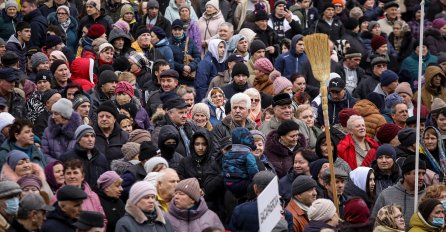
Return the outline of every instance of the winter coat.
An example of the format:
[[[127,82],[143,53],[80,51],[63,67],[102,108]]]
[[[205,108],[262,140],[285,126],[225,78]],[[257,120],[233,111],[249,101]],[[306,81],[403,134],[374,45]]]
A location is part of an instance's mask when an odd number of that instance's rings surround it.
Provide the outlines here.
[[[267,26],[267,30],[262,30],[256,26],[255,27],[253,31],[257,34],[256,35],[255,39],[259,39],[260,40],[264,43],[266,47],[273,46],[274,48],[274,53],[271,54],[268,52],[265,53],[265,57],[269,59],[274,65],[274,58],[276,58],[279,53],[280,48],[279,47],[279,40],[277,34],[271,27]]]
[[[347,40],[350,44],[350,48],[361,53],[363,58],[368,56],[366,55],[368,55],[367,51],[358,34],[350,30],[346,29],[344,34],[343,39]]]
[[[190,143],[190,151],[191,155],[181,160],[178,167],[177,171],[178,175],[181,180],[194,177],[198,179],[200,186],[203,186],[203,183],[206,177],[205,174],[206,170],[211,166],[213,150],[212,145],[212,137],[208,131],[200,128],[193,134]],[[194,148],[194,141],[199,137],[204,137],[206,141],[207,146],[205,154],[201,156],[197,155]]]
[[[221,149],[220,146],[220,142],[223,138],[228,137],[232,137],[232,131],[237,127],[239,127],[232,119],[231,115],[227,115],[221,122],[221,123],[217,124],[212,131],[213,145],[214,149],[218,151]],[[250,130],[254,130],[255,128],[255,124],[248,119],[246,119],[245,128],[249,129]]]
[[[371,166],[374,171],[375,177],[375,195],[378,196],[383,190],[388,188],[388,187],[392,186],[397,183],[398,179],[402,176],[400,168],[398,164],[394,160],[394,166],[393,164],[391,175],[386,174],[381,171],[378,166],[376,161],[373,161],[372,166]]]
[[[70,217],[64,212],[62,210],[58,204],[57,202],[52,205],[56,208],[55,209],[54,211],[49,211],[46,216],[46,219],[42,226],[41,231],[44,232],[62,231],[67,232],[74,232],[76,231],[76,227],[72,224],[78,221],[74,219],[70,219]]]
[[[333,22],[330,26],[321,16],[321,18],[315,21],[310,30],[308,34],[313,33],[323,33],[328,35],[331,41],[334,41],[342,39],[345,31],[344,27],[342,23],[337,17],[333,18]]]
[[[310,130],[308,126],[300,120],[295,118],[291,119],[299,125],[299,131],[303,136],[305,144],[303,144],[304,147],[308,145],[309,144],[315,144],[317,138],[313,136],[314,134],[315,133],[310,133]],[[268,134],[274,130],[277,130],[281,123],[275,116],[273,116],[270,121],[267,121],[263,122],[259,129],[262,133],[268,136]],[[284,172],[288,171],[288,169],[285,169]]]
[[[113,44],[116,39],[120,38],[124,39],[124,45],[122,50],[120,51],[115,50],[114,58],[116,58],[122,56],[126,57],[127,59],[130,54],[131,50],[131,47],[132,39],[131,35],[125,33],[124,31],[117,28],[111,30],[109,35],[108,38],[108,42],[111,44]]]
[[[286,208],[293,216],[293,224],[294,232],[303,232],[304,230],[305,224],[306,226],[309,222],[308,216],[305,213],[297,204],[295,199],[292,199],[289,203]]]
[[[98,195],[92,189],[88,183],[84,182],[82,185],[83,192],[84,191],[88,197],[83,201],[82,206],[82,210],[85,211],[93,211],[98,212],[104,215],[105,216],[104,210],[99,199]],[[107,218],[104,218],[104,227],[106,227],[107,223]],[[92,187],[96,186],[96,182],[94,186]]]
[[[107,138],[99,127],[95,124],[93,127],[95,131],[96,135],[96,141],[95,146],[99,152],[105,155],[109,163],[115,159],[123,158],[123,154],[121,150],[121,146],[127,142],[128,138],[128,134],[120,128],[118,123],[115,122],[113,130],[109,137]]]
[[[402,62],[400,69],[401,71],[406,70],[409,72],[411,80],[410,84],[413,85],[414,81],[418,80],[418,55],[417,55],[414,50],[411,55],[405,58]],[[422,69],[422,75],[424,75],[426,69],[429,64],[436,64],[438,60],[437,56],[433,55],[428,51],[426,56],[424,58],[423,56]]]
[[[148,219],[144,212],[134,204],[128,201],[125,207],[125,215],[120,219],[118,221],[116,225],[116,232],[173,232],[174,230],[172,227],[171,223],[167,220],[162,211],[156,204],[155,209],[157,217],[153,221]]]
[[[34,123],[33,130],[34,134],[38,136],[38,137],[42,137],[44,131],[48,124],[48,119],[50,116],[52,114],[45,109],[37,116],[37,117]]]
[[[288,22],[288,21],[285,17],[281,18],[276,17],[275,12],[275,8],[271,13],[268,20],[268,26],[272,28],[278,35],[278,40],[281,41],[285,38],[291,39],[294,35],[301,34],[302,34],[302,30],[300,24],[300,20],[296,15],[292,14],[292,18],[291,22]]]
[[[408,22],[409,28],[410,26],[410,31],[414,39],[417,40],[419,39],[420,29],[420,21],[416,21],[414,17],[412,20],[413,21]],[[432,27],[432,22],[426,18],[425,20],[424,18],[424,29]]]
[[[290,50],[286,53],[279,55],[277,59],[275,61],[274,66],[282,75],[282,76],[286,77],[290,80],[291,75],[295,73],[300,73],[302,67],[308,59],[306,54],[305,53],[297,54],[295,50],[296,45],[300,37],[293,37],[292,41],[291,42]]]
[[[176,71],[180,74],[180,79],[179,77],[180,84],[185,84],[190,86],[195,84],[193,80],[186,79],[183,75],[184,65],[185,67],[184,60],[184,56],[185,56],[184,52],[186,44],[186,34],[182,34],[185,36],[181,39],[177,39],[173,37],[169,39],[169,45],[172,51],[175,65],[174,66]],[[194,60],[188,64],[192,71],[197,71],[198,65],[201,60],[200,49],[197,47],[192,38],[189,37],[188,43],[187,54],[192,56]]]
[[[29,48],[30,47],[39,47],[39,48],[44,46],[48,24],[46,17],[44,17],[40,11],[40,10],[36,9],[23,17],[23,21],[28,22],[30,25],[32,29],[31,37],[28,43]]]
[[[174,58],[173,53],[169,45],[169,41],[168,38],[163,38],[154,45],[154,46],[164,58],[164,60],[168,62],[170,67],[173,68],[175,68]]]
[[[436,66],[433,66],[426,70],[425,76],[424,74],[425,80],[425,81],[424,85],[421,90],[421,104],[425,106],[430,110],[431,110],[431,106],[434,99],[435,98],[441,98],[442,100],[446,100],[446,77],[444,73],[440,67]],[[436,89],[432,88],[431,84],[433,77],[437,75],[438,73],[441,77],[441,83],[440,87]],[[413,99],[417,101],[417,95],[419,94],[419,90],[414,94]]]
[[[109,16],[112,20],[113,22],[117,22],[120,18],[121,14],[121,10],[124,5],[129,5],[133,7],[132,5],[127,2],[120,2],[114,3],[114,1],[108,0],[106,2],[105,10],[105,14]]]
[[[238,205],[234,210],[231,216],[230,224],[229,225],[229,229],[232,231],[250,231],[254,232],[259,230],[258,211],[257,202],[256,200],[254,201],[249,201]]]
[[[425,42],[431,54],[436,55],[441,52],[446,52],[446,37],[442,36],[439,30],[434,28],[429,28],[425,30],[424,34]]]
[[[52,25],[57,26],[60,30],[64,32],[66,36],[66,45],[73,53],[77,51],[76,50],[78,46],[78,28],[79,24],[76,18],[72,15],[70,15],[70,20],[71,22],[66,31],[61,26],[57,19],[56,12],[55,12],[48,14],[48,21],[50,25]]]
[[[202,48],[201,33],[199,28],[198,21],[190,21],[189,26],[186,32],[186,35],[193,41],[195,46],[201,54],[202,50]]]
[[[201,36],[201,42],[206,41],[210,39],[212,37],[217,34],[219,25],[225,21],[221,11],[218,11],[217,13],[211,16],[210,16],[205,13],[199,18],[198,22],[198,26],[200,30]]]
[[[51,13],[56,13],[56,11],[58,7],[55,3],[55,1],[48,1],[41,5],[39,8],[40,11],[44,17],[48,17]],[[75,18],[78,18],[78,13],[77,9],[73,6],[72,6],[67,0],[65,4],[62,4],[66,6],[69,8],[70,17],[71,16]]]
[[[179,12],[179,7],[176,3],[175,0],[171,0],[169,1],[169,5],[166,9],[164,13],[164,17],[172,23],[174,20],[179,19],[180,19]],[[193,7],[189,7],[190,11],[190,16],[191,20],[195,21],[199,19],[198,18]],[[191,2],[190,0],[186,0],[183,4],[188,4],[186,5],[191,6]]]
[[[286,175],[279,179],[279,194],[281,197],[285,202],[286,203],[290,202],[291,198],[293,197],[292,190],[292,185],[293,181],[300,175],[295,172],[293,167],[291,167],[288,171]],[[294,161],[294,156],[293,159]]]
[[[224,227],[217,215],[213,211],[209,210],[204,198],[201,198],[199,202],[196,203],[197,209],[179,209],[175,204],[173,199],[169,204],[169,209],[167,214],[165,214],[166,219],[169,220],[172,225],[173,229],[177,232],[200,231],[205,228],[210,227],[216,227],[224,230]]]
[[[0,38],[1,38],[5,41],[7,41],[11,36],[15,34],[15,30],[16,24],[20,21],[21,21],[20,13],[18,12],[17,16],[14,18],[9,17],[6,12],[6,9],[2,9],[0,12]]]
[[[120,176],[123,180],[122,184],[120,185],[123,187],[123,191],[121,197],[121,198],[125,203],[128,198],[129,192],[131,187],[135,182],[143,180],[146,176],[147,174],[142,163],[138,163],[140,164],[133,165],[129,167],[127,171],[123,172],[125,173]]]
[[[273,94],[274,96],[274,89],[273,82],[269,77],[267,74],[261,74],[261,76],[256,76],[253,83],[253,87],[258,90],[258,91],[272,96]]]
[[[247,10],[249,0],[245,0],[238,3],[238,4],[235,10],[234,17],[234,26],[237,26],[236,31],[238,31],[244,27],[241,26],[243,26],[246,20],[248,20],[247,18],[250,14],[249,15],[250,11],[253,16],[255,14],[251,11]],[[260,0],[262,1],[258,1],[264,6],[265,6],[265,11],[268,15],[271,11],[269,2],[266,0]]]
[[[420,212],[415,212],[410,219],[409,228],[409,232],[438,232],[442,231],[442,228],[435,227],[427,222],[426,219],[424,219]]]
[[[113,22],[112,18],[108,15],[106,15],[101,13],[101,14],[98,18],[94,19],[91,16],[87,15],[80,19],[79,24],[78,30],[78,35],[82,35],[82,28],[85,27],[89,27],[94,24],[98,23],[102,25],[103,25],[106,30],[106,34],[108,35],[113,28],[112,26]]]
[[[210,116],[209,121],[212,125],[214,127],[223,120],[223,115],[225,115],[224,112],[221,112],[219,116],[218,114],[219,117],[217,117],[217,111],[216,113],[217,108],[216,108],[215,104],[213,104],[211,100],[210,91],[209,92],[207,98],[202,101],[203,102],[207,104],[210,112]],[[222,107],[224,107],[226,103],[226,99],[225,102]],[[219,109],[222,111],[223,111],[221,108]],[[224,96],[224,93],[223,94]]]
[[[45,110],[45,106],[41,99],[42,97],[42,93],[37,91],[35,91],[28,99],[26,102],[26,113],[27,111],[26,118],[29,119],[33,123],[35,122],[39,114]]]
[[[25,44],[25,43],[21,45],[15,34],[12,34],[7,41],[6,48],[7,51],[10,51],[15,53],[18,57],[20,70],[24,72],[26,71],[27,59],[27,52],[28,48]]]
[[[156,19],[157,20],[154,25],[159,27],[163,29],[167,36],[168,37],[172,36],[171,35],[171,22],[164,17],[160,11],[157,16]],[[148,16],[146,13],[139,22],[139,23],[138,27],[143,26],[147,26],[147,29],[148,28],[152,27],[147,25],[147,20]],[[134,34],[133,36],[135,36]]]
[[[353,97],[357,98],[358,99],[366,99],[367,95],[373,91],[380,82],[380,77],[378,77],[373,74],[372,75],[366,76],[366,78],[359,83],[357,87],[353,92]]]
[[[91,151],[92,158],[88,160],[88,151],[80,147],[79,143],[76,143],[74,147],[61,155],[60,157],[60,161],[65,162],[69,160],[76,159],[82,160],[84,165],[84,169],[85,175],[84,177],[85,181],[95,189],[97,185],[97,180],[101,174],[109,170],[110,170],[109,165],[106,159],[104,154],[99,152],[95,146]],[[96,142],[97,145],[97,139]]]
[[[89,94],[90,94],[91,104],[91,110],[92,112],[96,112],[96,111],[102,103],[110,99],[106,94],[102,92],[101,88],[98,86],[93,87],[95,88],[90,89]],[[92,118],[92,121],[95,121],[94,118]],[[79,80],[78,78],[77,80]],[[91,63],[91,60],[90,61]]]
[[[205,179],[203,182],[202,188],[205,194],[204,197],[209,208],[213,211],[218,214],[219,218],[224,222],[226,221],[226,214],[225,209],[228,207],[225,203],[225,192],[229,190],[225,188],[223,176],[221,176],[222,164],[222,159],[223,155],[220,151],[211,163],[209,167],[205,173]]]
[[[68,150],[70,150],[74,147],[76,143],[76,139],[74,133],[77,128],[82,125],[82,121],[80,116],[77,112],[73,112],[73,113],[66,125],[61,125],[55,124],[54,120],[51,116],[48,120],[48,127],[44,131],[42,139],[42,152],[46,155],[48,163],[60,159],[60,156]]]
[[[301,134],[299,134],[298,144],[294,148],[292,151],[279,142],[279,137],[277,131],[273,131],[267,135],[267,139],[265,145],[265,154],[270,162],[274,167],[276,171],[279,178],[281,178],[286,175],[287,171],[293,166],[294,160],[294,155],[297,150],[302,147],[305,147],[306,145],[305,137]]]
[[[355,143],[352,137],[352,135],[348,134],[345,138],[341,140],[337,146],[338,154],[339,156],[347,162],[352,170],[356,169],[356,167],[361,166],[369,167],[371,165],[372,161],[376,159],[375,155],[376,151],[376,150],[379,146],[379,144],[375,141],[366,135],[365,140],[368,144],[370,148],[365,157],[360,165],[357,164],[355,148]]]
[[[387,123],[385,119],[380,113],[379,109],[370,101],[366,99],[364,99],[357,102],[356,103],[353,107],[364,119],[366,128],[367,135],[371,138],[374,138],[376,133],[381,126]]]
[[[97,83],[97,79],[96,74],[93,73],[93,66],[94,60],[89,58],[77,58],[72,62],[71,67],[71,75],[70,79],[75,83],[81,85],[83,91],[89,91],[95,87],[95,80]]]
[[[398,55],[398,61],[401,61],[407,57],[411,55],[411,51],[415,50],[413,48],[414,41],[415,42],[410,31],[406,31],[402,37],[401,45],[400,46],[399,51],[397,51]],[[389,34],[388,40],[390,43],[395,49],[396,51],[395,45],[395,41],[394,43],[395,37],[393,32]]]
[[[162,102],[160,97],[163,92],[164,94],[164,92],[160,87],[160,89],[153,91],[151,91],[147,98],[146,107],[146,112],[150,115],[148,116],[153,116],[153,115],[157,110],[157,109],[161,104],[162,106]]]
[[[354,183],[352,180],[348,180],[345,185],[344,192],[344,193],[348,198],[359,197],[363,199],[366,203],[370,211],[373,207],[374,201],[374,199],[369,196],[366,191],[365,191]],[[367,176],[364,177],[367,179]]]
[[[338,115],[341,110],[345,108],[351,108],[355,105],[356,101],[348,91],[345,91],[345,95],[343,99],[340,101],[336,102],[332,100],[331,95],[328,96],[328,108],[329,120],[330,124],[334,125],[339,123],[339,119]],[[318,113],[317,120],[320,125],[324,125],[324,119],[322,107],[321,103],[318,107]]]
[[[320,221],[310,221],[309,224],[306,225],[304,229],[304,232],[319,232],[323,229],[328,229],[331,231],[336,231],[334,232],[340,231],[324,222]]]
[[[136,41],[132,43],[131,48],[137,52],[145,53],[144,54],[148,60],[153,61],[160,59],[164,59],[164,57],[157,48],[150,44],[149,47],[145,48],[144,49],[140,47],[137,41]]]
[[[2,165],[6,163],[7,154],[11,151],[14,150],[19,150],[25,152],[30,157],[30,161],[39,165],[43,168],[47,165],[47,160],[43,153],[35,145],[31,145],[28,149],[19,148],[16,144],[8,139],[6,139],[0,147],[0,166],[4,166]]]
[[[114,198],[107,196],[101,189],[98,193],[99,198],[106,217],[107,219],[107,227],[106,232],[114,232],[115,230],[116,224],[118,220],[124,216],[125,212],[125,205],[121,199],[117,198]]]
[[[223,90],[223,91],[226,98],[229,99],[234,95],[237,93],[243,92],[252,86],[249,85],[251,84],[246,83],[244,86],[240,87],[234,84],[236,83],[232,82],[230,83],[225,85],[220,88]]]
[[[404,221],[408,222],[415,211],[413,201],[414,203],[414,194],[407,192],[402,183],[402,178],[396,184],[382,191],[380,195],[376,198],[375,204],[371,213],[372,216],[375,217],[380,209],[385,205],[394,204],[399,205],[403,210]],[[424,185],[423,187],[419,192],[420,195],[423,195],[425,191]],[[406,224],[406,229],[408,229],[407,222]]]

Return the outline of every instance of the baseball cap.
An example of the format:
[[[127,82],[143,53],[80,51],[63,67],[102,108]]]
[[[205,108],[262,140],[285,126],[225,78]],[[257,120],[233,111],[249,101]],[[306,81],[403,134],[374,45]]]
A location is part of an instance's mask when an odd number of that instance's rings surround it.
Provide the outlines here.
[[[38,210],[53,211],[55,207],[46,204],[43,199],[40,195],[33,193],[29,193],[31,194],[26,194],[21,200],[19,206],[19,211],[23,211],[28,212],[32,210]]]
[[[330,80],[328,88],[329,91],[335,90],[336,91],[342,91],[345,87],[345,81],[343,79],[339,78],[332,78],[334,79]]]

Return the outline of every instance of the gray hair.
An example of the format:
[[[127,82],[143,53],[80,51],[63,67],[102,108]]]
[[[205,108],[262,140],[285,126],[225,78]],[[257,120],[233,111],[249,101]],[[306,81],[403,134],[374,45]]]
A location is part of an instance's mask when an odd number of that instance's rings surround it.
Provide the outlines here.
[[[353,125],[352,125],[354,121],[361,120],[365,121],[363,120],[365,119],[361,116],[356,115],[352,115],[352,117],[351,115],[347,122],[347,128],[351,130],[352,128],[353,130]]]
[[[228,27],[230,32],[234,32],[234,27],[232,23],[226,22],[224,22],[220,24],[219,23],[218,30],[223,26],[227,26]]]
[[[246,90],[242,93],[244,93],[251,97],[252,96],[256,96],[261,97],[260,93],[257,89],[253,88],[250,88]]]
[[[243,93],[238,93],[234,95],[233,95],[230,100],[231,106],[237,103],[242,102],[242,101],[246,103],[246,108],[249,109],[251,108],[251,99],[247,94]]]

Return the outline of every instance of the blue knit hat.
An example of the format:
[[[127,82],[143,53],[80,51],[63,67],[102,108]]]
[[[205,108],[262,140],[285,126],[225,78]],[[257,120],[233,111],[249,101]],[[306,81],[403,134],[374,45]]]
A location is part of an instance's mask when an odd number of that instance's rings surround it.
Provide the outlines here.
[[[386,109],[390,109],[395,105],[401,103],[403,103],[403,99],[400,95],[396,93],[393,93],[389,95],[385,98],[385,105]]]
[[[244,128],[238,127],[234,129],[232,133],[232,143],[235,144],[240,144],[245,145],[249,147],[253,150],[257,149],[256,148],[253,136],[247,128]]]
[[[165,38],[166,36],[166,34],[163,29],[157,26],[153,26],[155,27],[151,28],[151,32],[155,33],[159,40],[161,40]]]
[[[17,150],[13,150],[8,153],[7,160],[8,165],[13,169],[11,170],[15,170],[17,163],[21,160],[26,159],[30,159],[30,157],[25,153],[21,151]]]
[[[393,146],[389,144],[384,144],[380,146],[379,147],[376,152],[376,159],[377,159],[382,156],[385,155],[391,156],[393,160],[396,160],[396,152]]]
[[[381,86],[387,86],[391,84],[393,82],[398,81],[398,75],[394,72],[390,70],[385,70],[381,75],[380,80]]]

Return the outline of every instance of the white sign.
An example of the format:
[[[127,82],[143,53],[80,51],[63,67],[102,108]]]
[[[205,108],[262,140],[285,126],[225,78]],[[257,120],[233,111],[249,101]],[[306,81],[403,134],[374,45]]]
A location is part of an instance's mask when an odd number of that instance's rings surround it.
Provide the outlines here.
[[[277,224],[282,217],[281,212],[282,208],[280,203],[278,187],[278,180],[277,175],[268,185],[257,198],[258,213],[259,223],[259,232],[271,232],[272,230]]]

